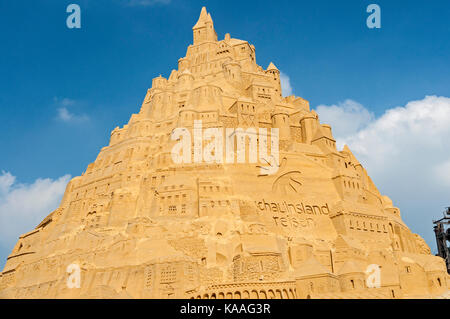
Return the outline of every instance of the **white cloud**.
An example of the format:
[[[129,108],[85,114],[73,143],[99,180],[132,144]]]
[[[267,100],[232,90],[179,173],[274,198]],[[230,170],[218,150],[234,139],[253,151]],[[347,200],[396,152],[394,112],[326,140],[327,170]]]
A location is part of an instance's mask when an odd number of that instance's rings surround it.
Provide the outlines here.
[[[54,180],[48,178],[35,180],[32,184],[21,184],[16,181],[16,177],[7,172],[3,172],[0,176],[0,243],[4,248],[8,248],[10,253],[19,236],[33,229],[49,214],[58,207],[64,193],[65,188],[71,177],[66,175]],[[1,256],[2,260],[7,256]]]
[[[63,121],[67,122],[71,121],[74,115],[70,113],[67,109],[67,108],[64,107],[57,109],[58,113],[58,118],[62,120]]]
[[[76,123],[83,122],[89,120],[88,116],[84,114],[79,115],[73,113],[69,111],[69,107],[72,107],[77,105],[76,101],[71,99],[65,98],[61,100],[55,97],[54,100],[55,104],[58,106],[57,111],[57,119],[64,122],[69,123]]]
[[[434,168],[434,177],[437,179],[442,179],[443,184],[449,187],[450,187],[450,159],[446,161],[436,165]],[[449,200],[449,207],[450,205],[450,198]]]
[[[63,98],[60,103],[62,106],[66,107],[71,106],[75,104],[75,100],[74,100],[67,98]],[[57,102],[58,100],[59,99],[54,100]]]
[[[14,183],[16,178],[9,173],[2,172],[2,174],[0,177],[0,196],[8,191]]]
[[[84,114],[80,115],[78,115],[71,113],[66,107],[62,107],[57,109],[57,114],[58,112],[57,118],[62,121],[68,123],[76,123],[83,122],[89,120],[88,116]]]
[[[316,110],[320,117],[322,123],[333,123],[332,128],[334,135],[341,138],[349,137],[365,127],[374,120],[374,115],[370,112],[362,105],[352,100],[348,99],[343,102],[336,105],[327,106],[325,105],[319,105]],[[343,145],[338,144],[338,147],[343,147]]]
[[[433,96],[428,96],[421,100],[408,102],[405,106],[388,109],[380,118],[374,118],[372,113],[359,104],[353,101],[347,101],[341,104],[329,106],[322,105],[316,108],[322,122],[327,122],[332,125],[334,135],[339,145],[347,144],[369,173],[382,193],[386,194],[391,197],[396,205],[400,207],[403,217],[411,228],[426,238],[430,246],[434,247],[431,219],[439,217],[444,206],[450,206],[450,126],[450,98]]]
[[[388,110],[379,118],[371,122],[365,127],[352,135],[341,137],[343,143],[347,143],[353,150],[368,160],[376,162],[378,167],[382,164],[388,164],[393,158],[403,160],[408,163],[416,162],[418,158],[423,160],[421,167],[429,172],[430,169],[450,159],[450,145],[449,141],[450,131],[450,98],[431,96],[427,96],[424,100],[410,102],[404,107],[398,107]]]
[[[289,96],[293,94],[293,90],[290,83],[290,79],[289,76],[284,73],[280,71],[280,79],[283,96]]]

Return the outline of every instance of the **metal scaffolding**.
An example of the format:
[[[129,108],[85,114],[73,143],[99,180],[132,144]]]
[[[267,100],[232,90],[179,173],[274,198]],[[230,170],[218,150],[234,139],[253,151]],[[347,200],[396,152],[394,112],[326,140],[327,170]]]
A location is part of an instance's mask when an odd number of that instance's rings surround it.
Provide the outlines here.
[[[450,207],[447,207],[443,214],[445,216],[439,220],[433,221],[436,240],[438,251],[438,256],[442,257],[445,260],[447,268],[447,272],[450,273],[450,249],[447,243],[448,240],[450,243]]]

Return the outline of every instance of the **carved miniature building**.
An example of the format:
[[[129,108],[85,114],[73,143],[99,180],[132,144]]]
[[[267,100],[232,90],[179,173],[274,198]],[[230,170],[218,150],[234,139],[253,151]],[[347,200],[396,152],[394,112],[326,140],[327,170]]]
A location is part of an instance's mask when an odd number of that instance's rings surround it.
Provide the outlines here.
[[[348,148],[338,151],[330,126],[320,123],[318,115],[310,109],[308,101],[294,96],[282,97],[279,69],[271,62],[266,71],[256,63],[255,46],[226,34],[224,39],[218,40],[211,15],[203,7],[198,21],[193,28],[193,42],[168,79],[161,76],[154,78],[138,114],[133,114],[127,125],[112,130],[110,142],[81,176],[73,178],[68,185],[60,206],[32,231],[20,236],[0,276],[0,298],[349,298],[388,298],[437,297],[448,294],[450,280],[443,260],[431,254],[423,239],[409,230],[389,198],[381,195],[363,167]],[[172,151],[177,141],[172,139],[173,130],[181,127],[193,134],[198,120],[205,128],[279,129],[279,160],[274,174],[260,173],[264,163],[214,161],[173,162]],[[80,287],[68,287],[67,281],[71,273],[67,271],[69,264],[80,267]],[[379,284],[370,285],[372,272],[373,264],[379,271]]]

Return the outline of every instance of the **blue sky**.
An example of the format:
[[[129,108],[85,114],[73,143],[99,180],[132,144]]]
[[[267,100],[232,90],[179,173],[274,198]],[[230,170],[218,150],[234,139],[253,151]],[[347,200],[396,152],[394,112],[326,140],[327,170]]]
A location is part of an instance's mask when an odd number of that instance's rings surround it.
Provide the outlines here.
[[[20,195],[38,186],[37,181],[64,184],[66,175],[77,176],[95,159],[101,147],[107,145],[111,130],[126,123],[132,113],[137,112],[153,77],[161,74],[167,77],[192,41],[192,28],[204,4],[211,13],[220,40],[228,31],[232,37],[248,40],[255,45],[257,62],[265,68],[272,60],[288,78],[294,94],[308,99],[312,107],[322,111],[321,117],[335,124],[338,115],[344,117],[340,123],[357,118],[361,126],[338,137],[356,148],[367,161],[369,173],[382,192],[388,194],[400,208],[407,225],[423,236],[434,251],[431,218],[440,216],[443,206],[450,205],[448,180],[430,179],[431,170],[421,174],[422,164],[429,166],[431,160],[420,156],[421,150],[427,149],[427,142],[421,141],[417,146],[408,138],[407,157],[392,155],[397,167],[412,160],[411,170],[398,173],[407,179],[400,184],[392,181],[391,171],[385,169],[384,162],[369,161],[371,157],[358,147],[368,127],[378,137],[376,127],[391,119],[385,112],[401,107],[409,114],[422,107],[407,104],[415,100],[427,105],[431,113],[438,109],[447,116],[448,105],[445,99],[426,100],[426,96],[450,97],[450,4],[449,0],[415,1],[354,0],[338,1],[268,1],[92,0],[47,0],[33,1],[0,1],[0,28],[1,32],[0,75],[0,173],[4,172],[3,200],[16,190]],[[17,236],[27,230],[48,213],[30,211],[30,217],[17,218],[20,214],[7,209],[0,203],[0,230],[10,221],[17,224]],[[443,139],[436,148],[430,148],[434,173],[439,167],[450,172],[449,142]],[[366,27],[366,6],[376,2],[381,8],[382,29],[373,30]],[[66,28],[66,8],[72,2],[81,6],[82,28],[77,30]],[[15,240],[0,238],[0,267],[10,251]],[[430,190],[428,183],[438,190],[421,197],[416,196]],[[401,131],[391,136],[410,136],[408,132]],[[50,199],[46,207],[58,204]],[[445,130],[429,136],[441,136]]]

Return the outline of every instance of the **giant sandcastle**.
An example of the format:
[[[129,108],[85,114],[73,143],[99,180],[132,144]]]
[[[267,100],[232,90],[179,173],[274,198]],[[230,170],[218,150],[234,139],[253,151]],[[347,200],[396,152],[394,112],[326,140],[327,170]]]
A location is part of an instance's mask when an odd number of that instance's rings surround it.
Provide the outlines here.
[[[138,114],[133,114],[126,126],[112,130],[109,146],[103,147],[94,163],[89,164],[85,172],[69,182],[59,208],[46,217],[34,230],[20,236],[0,276],[0,298],[246,298],[421,298],[446,296],[450,282],[443,259],[432,255],[424,239],[410,231],[401,218],[400,212],[388,197],[381,195],[364,168],[347,147],[337,150],[330,125],[320,123],[317,113],[311,110],[307,100],[294,96],[283,97],[279,70],[272,62],[266,70],[256,63],[255,47],[246,41],[233,38],[228,34],[219,42],[210,14],[203,8],[193,31],[193,43],[167,79],[161,76],[154,78]],[[209,148],[214,160],[205,160],[194,146],[192,161],[174,161],[173,148],[190,134],[207,132],[207,128],[241,128],[250,134],[244,137],[245,162],[220,160],[220,149]],[[278,155],[251,161],[254,139],[260,144],[266,143],[272,154],[279,148]],[[190,133],[174,139],[172,134],[179,127]],[[79,285],[70,285],[76,267],[79,271]],[[202,153],[209,143],[203,139]]]

